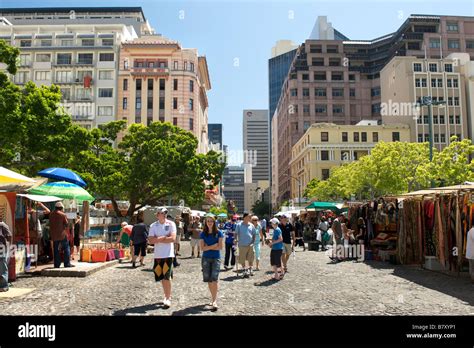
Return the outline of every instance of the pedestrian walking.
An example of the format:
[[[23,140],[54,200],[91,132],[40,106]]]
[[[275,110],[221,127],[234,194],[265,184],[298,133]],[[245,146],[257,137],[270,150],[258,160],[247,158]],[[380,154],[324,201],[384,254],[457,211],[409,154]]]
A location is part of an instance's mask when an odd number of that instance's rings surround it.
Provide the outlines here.
[[[344,249],[343,244],[344,241],[343,236],[342,223],[344,222],[345,218],[343,214],[341,214],[333,221],[332,225],[333,237],[335,244],[336,244],[334,249],[333,247],[333,255],[332,257],[333,261],[342,261],[343,258],[340,256],[343,252]]]
[[[75,267],[70,262],[70,247],[67,230],[68,226],[68,220],[66,215],[63,211],[64,207],[60,201],[55,204],[55,210],[51,212],[49,218],[50,226],[50,230],[51,240],[53,241],[54,259],[54,267],[59,268],[61,264],[61,258],[59,250],[60,246],[64,254],[64,268]]]
[[[211,294],[211,300],[210,305],[214,311],[218,309],[217,301],[218,283],[221,261],[221,252],[224,242],[223,243],[224,236],[222,232],[217,228],[215,219],[211,216],[207,216],[205,219],[205,224],[201,235],[200,246],[203,253],[201,263],[202,265],[203,281],[208,283],[209,290]]]
[[[253,276],[253,263],[255,255],[254,251],[254,247],[256,235],[256,230],[253,224],[250,223],[251,218],[248,212],[243,212],[243,221],[236,226],[235,235],[235,239],[234,244],[237,244],[239,248],[239,262],[242,267],[242,274],[244,278],[248,278],[249,276]],[[248,267],[246,266],[246,262],[248,263]]]
[[[171,290],[172,292],[171,280],[173,277],[173,260],[175,256],[174,245],[176,238],[176,225],[173,221],[166,219],[167,214],[168,212],[166,208],[160,208],[156,215],[157,221],[151,224],[149,234],[148,241],[150,244],[154,244],[154,264],[153,268],[156,282],[161,282],[163,287],[164,297],[163,304],[164,308],[169,308],[171,305]]]
[[[259,222],[258,217],[256,216],[252,216],[251,221],[254,226],[256,230],[254,247],[256,266],[256,271],[260,271],[259,267],[261,251],[261,241],[266,239],[263,233],[263,229]]]
[[[12,242],[12,234],[9,227],[3,220],[2,214],[0,214],[0,292],[5,292],[9,290],[8,274],[9,254],[9,249]]]
[[[268,240],[268,245],[271,249],[270,258],[270,262],[272,269],[274,273],[271,279],[274,280],[278,280],[282,279],[283,275],[281,271],[282,257],[284,247],[283,243],[283,239],[282,232],[279,226],[279,219],[274,218],[269,221],[273,229],[273,235],[271,240]]]
[[[292,252],[294,251],[295,235],[294,228],[290,222],[289,223],[288,218],[285,214],[280,217],[280,222],[279,227],[282,233],[283,239],[283,246],[284,246],[282,258],[283,267],[285,273],[289,273],[288,272],[287,264]]]
[[[321,219],[318,228],[320,232],[321,236],[321,251],[325,251],[327,249],[326,246],[327,243],[330,237],[328,232],[329,230],[329,225],[327,221],[325,216],[321,216]]]
[[[174,244],[175,257],[173,259],[173,266],[175,267],[179,267],[180,265],[180,263],[178,263],[176,253],[177,248],[176,244],[178,243],[179,245],[178,230],[178,223],[177,225],[175,220],[176,230],[176,236]],[[167,219],[171,221],[173,220],[173,217],[170,215],[169,216],[168,214]]]
[[[181,239],[184,234],[184,223],[182,220],[181,216],[177,215],[175,218],[175,223],[177,228],[177,232],[175,244],[175,255],[177,256],[181,256],[180,252],[179,254],[180,248],[180,243]]]
[[[79,213],[77,213],[76,216],[76,218],[74,222],[74,246],[76,250],[76,251],[79,259],[80,251],[80,240],[81,238],[80,233],[81,221],[81,217]],[[73,255],[74,253],[74,249],[72,253]]]
[[[134,248],[134,253],[132,257],[132,268],[136,268],[136,260],[139,256],[140,265],[143,266],[145,265],[144,259],[146,255],[147,247],[147,241],[149,233],[149,229],[147,225],[143,221],[143,217],[138,215],[137,220],[138,223],[133,226],[130,238]]]
[[[304,241],[303,225],[300,220],[299,217],[296,217],[295,220],[294,228],[295,232],[295,245],[298,246],[303,247],[303,251],[306,251],[306,247]]]
[[[125,221],[121,223],[121,227],[120,234],[119,234],[117,242],[121,244],[123,248],[129,248],[129,254],[130,258],[132,258],[134,254],[134,248],[131,242],[130,236],[131,236],[133,225],[129,224]]]
[[[231,268],[234,268],[236,262],[235,247],[234,243],[235,229],[236,225],[234,220],[227,219],[229,220],[224,224],[225,237],[226,235],[225,242],[225,254],[224,267],[226,271]],[[228,266],[230,261],[230,267]]]
[[[200,237],[202,230],[202,225],[201,225],[199,216],[195,216],[190,228],[191,234],[191,238],[190,242],[191,248],[191,258],[195,258],[195,248],[197,248],[197,256],[199,259],[200,255]]]

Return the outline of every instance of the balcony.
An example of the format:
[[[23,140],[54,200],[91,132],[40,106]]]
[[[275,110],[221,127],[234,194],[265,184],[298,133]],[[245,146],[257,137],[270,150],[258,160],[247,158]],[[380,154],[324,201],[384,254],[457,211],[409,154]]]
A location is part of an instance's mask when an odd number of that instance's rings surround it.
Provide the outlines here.
[[[76,79],[72,78],[70,79],[66,79],[56,80],[55,79],[53,83],[58,85],[65,84],[78,84],[82,85],[84,83],[83,80],[84,79],[74,78]],[[92,79],[90,83],[91,85],[93,84],[93,80]]]
[[[146,75],[151,76],[155,75],[158,76],[169,75],[169,68],[165,67],[131,67],[131,74],[134,75]]]
[[[90,121],[95,119],[94,115],[72,115],[72,120],[77,121]]]

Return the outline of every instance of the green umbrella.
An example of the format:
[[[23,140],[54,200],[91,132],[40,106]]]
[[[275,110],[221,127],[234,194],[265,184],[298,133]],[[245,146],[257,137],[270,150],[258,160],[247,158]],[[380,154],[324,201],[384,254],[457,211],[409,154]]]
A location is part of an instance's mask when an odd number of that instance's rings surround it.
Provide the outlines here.
[[[54,196],[66,199],[76,200],[81,202],[84,201],[88,201],[90,202],[94,200],[94,197],[89,194],[88,192],[79,186],[68,182],[51,182],[32,189],[28,191],[31,194],[43,195]]]
[[[224,218],[227,217],[227,214],[223,213],[218,214],[217,216],[222,218],[223,216]]]
[[[305,208],[307,209],[326,210],[338,211],[343,210],[343,205],[342,203],[324,202],[314,202]]]

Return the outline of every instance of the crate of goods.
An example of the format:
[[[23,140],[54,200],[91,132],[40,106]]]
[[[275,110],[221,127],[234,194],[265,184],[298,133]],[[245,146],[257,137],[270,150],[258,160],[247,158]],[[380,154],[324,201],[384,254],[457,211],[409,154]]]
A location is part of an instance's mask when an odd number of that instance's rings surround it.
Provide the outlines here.
[[[80,254],[80,258],[81,262],[92,262],[92,253],[91,249],[83,248],[85,249],[81,249]]]
[[[115,260],[115,253],[113,249],[107,249],[107,254],[106,261],[110,261]]]
[[[96,250],[92,250],[92,262],[96,263],[99,262],[106,262],[107,258],[107,250],[103,249],[98,249]]]

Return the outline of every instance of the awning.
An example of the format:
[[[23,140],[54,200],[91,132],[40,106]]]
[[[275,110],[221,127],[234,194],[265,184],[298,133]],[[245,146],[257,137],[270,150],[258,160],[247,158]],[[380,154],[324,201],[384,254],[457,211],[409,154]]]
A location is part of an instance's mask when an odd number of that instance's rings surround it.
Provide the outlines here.
[[[33,183],[36,181],[33,179],[25,176],[16,172],[15,172],[3,167],[0,167],[0,183],[5,184],[27,183]]]
[[[17,194],[17,196],[25,197],[26,198],[33,201],[45,203],[52,202],[61,201],[64,199],[54,196],[48,196],[29,194]]]
[[[339,211],[343,209],[344,204],[343,203],[323,202],[314,202],[307,206],[306,209],[325,210]]]

